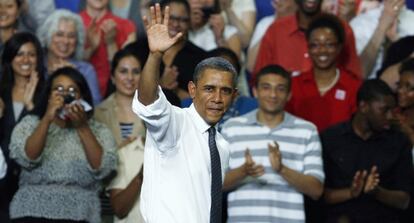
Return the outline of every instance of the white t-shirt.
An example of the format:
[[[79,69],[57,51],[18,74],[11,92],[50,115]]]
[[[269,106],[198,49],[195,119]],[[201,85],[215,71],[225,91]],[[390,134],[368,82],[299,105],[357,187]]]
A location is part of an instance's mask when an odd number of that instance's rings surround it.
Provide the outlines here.
[[[208,23],[205,25],[197,30],[190,31],[188,36],[190,41],[199,47],[206,51],[209,51],[214,49],[218,47],[215,40],[214,34]],[[233,35],[236,35],[237,31],[238,30],[234,27],[229,25],[225,25],[224,31],[223,35],[225,40],[229,40]]]

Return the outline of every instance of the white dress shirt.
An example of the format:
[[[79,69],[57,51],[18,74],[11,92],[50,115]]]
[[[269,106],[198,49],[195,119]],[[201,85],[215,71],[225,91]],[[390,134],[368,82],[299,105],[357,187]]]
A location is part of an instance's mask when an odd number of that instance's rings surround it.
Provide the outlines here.
[[[144,180],[141,195],[141,212],[145,221],[151,223],[209,223],[211,199],[211,168],[210,153],[208,143],[208,131],[210,127],[196,111],[194,105],[184,109],[173,106],[168,102],[160,87],[158,88],[159,99],[146,107],[138,101],[138,92],[136,92],[133,102],[133,111],[145,122],[147,129],[147,136],[145,144],[144,163]],[[223,180],[228,165],[229,157],[228,144],[218,132],[215,139],[220,154]]]
[[[5,159],[3,155],[3,153],[0,147],[0,179],[4,177],[6,173],[7,169],[7,167]]]
[[[356,44],[357,51],[358,55],[361,55],[366,46],[367,46],[373,35],[377,26],[378,26],[379,19],[383,10],[383,4],[381,7],[374,9],[370,10],[367,12],[359,15],[350,21],[350,25],[352,28],[355,36]],[[405,37],[409,35],[414,35],[414,12],[404,7],[401,11],[398,18],[398,25],[397,30],[399,38]],[[372,71],[368,77],[372,79],[376,77],[376,72],[381,68],[381,64],[383,59],[384,51],[383,47],[381,46]]]

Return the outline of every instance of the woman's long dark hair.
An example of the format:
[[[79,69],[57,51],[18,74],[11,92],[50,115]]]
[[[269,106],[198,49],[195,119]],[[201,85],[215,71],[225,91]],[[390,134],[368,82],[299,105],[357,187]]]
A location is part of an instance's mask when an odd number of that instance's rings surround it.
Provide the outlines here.
[[[63,67],[53,72],[47,81],[43,89],[39,102],[35,106],[31,114],[35,115],[41,118],[45,115],[47,108],[49,99],[52,89],[52,84],[55,79],[60,76],[65,76],[69,78],[79,87],[81,98],[87,102],[92,108],[92,110],[87,112],[88,119],[92,117],[94,109],[93,104],[92,96],[87,83],[85,79],[81,73],[77,69],[70,67]]]
[[[28,32],[21,32],[13,35],[5,44],[3,54],[1,60],[2,68],[1,72],[0,85],[0,97],[3,97],[8,94],[11,94],[12,89],[15,84],[15,80],[14,73],[12,66],[12,62],[18,53],[18,52],[23,45],[27,43],[32,43],[36,50],[37,61],[36,62],[36,71],[38,72],[38,76],[39,80],[35,90],[34,103],[35,104],[38,97],[37,97],[44,85],[45,79],[45,68],[43,62],[43,53],[42,48],[39,41],[36,36]]]

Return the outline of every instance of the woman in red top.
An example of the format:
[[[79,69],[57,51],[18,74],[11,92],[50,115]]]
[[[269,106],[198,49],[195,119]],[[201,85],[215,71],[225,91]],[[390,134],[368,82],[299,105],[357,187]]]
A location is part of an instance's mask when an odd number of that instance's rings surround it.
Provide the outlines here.
[[[317,126],[319,132],[332,125],[349,119],[356,108],[356,93],[361,83],[361,81],[354,78],[353,76],[337,65],[337,59],[345,42],[345,38],[344,29],[340,20],[336,17],[332,15],[322,15],[311,23],[306,33],[309,51],[309,55],[312,60],[313,66],[311,70],[300,74],[292,79],[292,96],[286,109],[293,114],[312,122]]]

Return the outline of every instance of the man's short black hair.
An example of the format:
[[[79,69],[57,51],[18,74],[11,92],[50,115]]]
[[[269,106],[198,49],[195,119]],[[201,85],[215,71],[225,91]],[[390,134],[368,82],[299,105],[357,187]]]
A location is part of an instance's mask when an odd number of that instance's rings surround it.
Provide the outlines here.
[[[414,74],[414,58],[410,58],[406,60],[401,64],[400,70],[399,68],[399,73],[402,74],[408,72],[409,72]]]
[[[290,92],[291,86],[291,73],[289,72],[285,69],[282,66],[273,64],[274,65],[269,65],[262,68],[257,74],[256,79],[255,86],[258,87],[258,84],[261,77],[268,74],[273,74],[278,75],[287,80],[288,84],[288,89]]]
[[[329,14],[322,14],[318,16],[317,16],[310,24],[307,30],[306,31],[306,37],[308,42],[313,31],[319,28],[327,28],[333,31],[338,41],[338,43],[343,44],[345,41],[345,31],[343,25],[341,21],[337,16]]]
[[[379,79],[370,79],[372,80],[367,80],[362,84],[357,93],[357,101],[358,105],[361,101],[367,102],[371,102],[380,100],[384,97],[386,96],[390,96],[394,97],[394,94],[391,88],[383,81]]]

